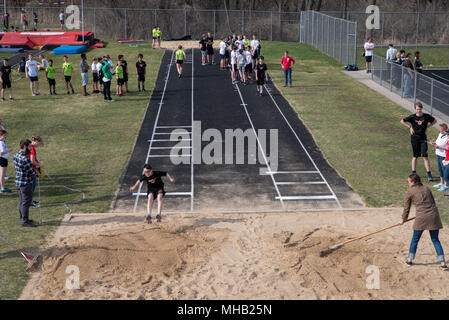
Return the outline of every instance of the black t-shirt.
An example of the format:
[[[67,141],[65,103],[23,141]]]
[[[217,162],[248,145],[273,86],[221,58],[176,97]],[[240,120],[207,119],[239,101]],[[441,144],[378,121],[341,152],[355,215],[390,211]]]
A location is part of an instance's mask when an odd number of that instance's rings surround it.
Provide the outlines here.
[[[257,67],[257,74],[258,78],[260,78],[265,77],[265,73],[267,69],[267,68],[266,64],[259,64]]]
[[[420,60],[421,59],[416,59],[415,62],[415,68],[417,72],[422,73],[422,69],[419,68],[423,66],[423,65]]]
[[[416,137],[421,138],[426,138],[426,131],[428,127],[428,123],[433,123],[436,119],[429,114],[423,113],[424,114],[420,117],[416,116],[416,114],[413,114],[403,119],[406,122],[410,122],[415,134],[412,136]]]
[[[403,64],[403,66],[406,68],[410,68],[408,69],[414,70],[414,68],[412,62],[409,60],[405,60]]]
[[[2,65],[0,68],[0,72],[2,73],[2,79],[9,79],[11,71],[11,67],[10,65],[6,66]]]
[[[148,191],[152,190],[163,189],[164,187],[164,183],[162,179],[162,177],[167,175],[167,173],[162,171],[153,171],[151,176],[149,177],[142,175],[140,179],[140,182],[147,182]]]
[[[201,51],[206,51],[207,47],[206,48],[207,44],[207,39],[202,39],[198,42],[201,44]]]
[[[206,38],[207,42],[207,46],[208,48],[212,48],[214,39],[212,38],[214,37],[208,37]]]
[[[122,66],[124,74],[125,75],[127,75],[128,71],[127,66],[127,62],[126,60],[122,60]]]
[[[136,67],[139,75],[140,74],[145,74],[146,65],[145,61],[140,62],[138,61],[136,63]]]

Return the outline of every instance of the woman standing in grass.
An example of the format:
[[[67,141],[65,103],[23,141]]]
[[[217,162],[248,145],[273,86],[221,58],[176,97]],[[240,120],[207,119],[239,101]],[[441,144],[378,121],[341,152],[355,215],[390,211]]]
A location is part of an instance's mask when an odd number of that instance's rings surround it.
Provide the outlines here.
[[[421,235],[425,230],[429,230],[430,236],[434,246],[440,262],[440,268],[446,271],[448,268],[445,262],[445,258],[443,249],[439,240],[439,230],[443,228],[438,209],[435,203],[434,198],[430,189],[422,185],[420,177],[416,174],[411,174],[408,178],[408,185],[410,187],[405,196],[405,204],[402,216],[402,220],[398,223],[402,224],[408,220],[410,209],[413,203],[416,207],[416,218],[413,227],[414,231],[409,250],[409,256],[405,263],[409,266],[412,266],[416,254],[417,248]]]
[[[13,149],[8,148],[6,145],[5,141],[7,137],[7,132],[4,130],[0,129],[0,193],[11,193],[10,189],[6,188],[5,183],[6,172],[8,165],[8,161],[9,155],[12,150]]]

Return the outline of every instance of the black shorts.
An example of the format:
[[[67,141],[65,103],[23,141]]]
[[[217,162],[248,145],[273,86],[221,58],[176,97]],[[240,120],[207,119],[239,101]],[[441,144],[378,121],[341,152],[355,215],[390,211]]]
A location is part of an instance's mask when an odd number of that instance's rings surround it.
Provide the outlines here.
[[[37,82],[38,81],[38,77],[37,76],[35,77],[29,77],[30,82]]]
[[[6,159],[2,157],[0,157],[0,167],[4,167],[4,168],[8,166],[8,159]]]
[[[126,73],[124,73],[123,83],[124,81],[124,83],[128,82],[128,74]]]
[[[153,40],[157,40],[157,37],[153,37],[152,36]]]
[[[153,198],[156,199],[159,193],[163,193],[162,194],[164,197],[166,193],[164,189],[149,189],[147,192],[147,197],[151,194],[153,194]]]
[[[227,49],[225,52],[225,58],[229,58],[230,56],[229,52]]]
[[[98,78],[100,85],[103,85],[104,82],[102,77],[98,77]]]
[[[214,51],[213,47],[207,47],[207,51],[208,55],[214,55]]]
[[[411,138],[411,142],[413,153],[413,157],[415,158],[422,157],[427,158],[428,156],[428,145],[425,138],[412,136]]]
[[[237,72],[238,71],[238,67],[237,64],[231,64],[231,68],[232,72]]]
[[[247,64],[245,67],[245,72],[252,73],[252,64]]]
[[[182,65],[183,64],[183,60],[177,60],[177,62],[175,63]]]
[[[9,78],[5,79],[2,79],[2,87],[3,89],[10,88],[11,88],[11,82]]]
[[[225,55],[220,54],[220,58],[221,60],[225,59]]]
[[[64,76],[66,82],[71,82],[71,78],[73,77],[69,76]]]
[[[56,82],[55,83],[55,79],[48,79],[48,82],[50,86],[55,86]]]
[[[124,83],[124,79],[117,79],[117,85],[123,85]]]
[[[372,62],[372,56],[365,56],[366,63],[367,62]]]
[[[145,82],[145,74],[138,74],[138,81],[141,82]]]
[[[93,82],[96,83],[99,81],[99,78],[97,73],[93,73]]]
[[[259,77],[257,81],[257,85],[261,86],[265,84],[265,77]]]

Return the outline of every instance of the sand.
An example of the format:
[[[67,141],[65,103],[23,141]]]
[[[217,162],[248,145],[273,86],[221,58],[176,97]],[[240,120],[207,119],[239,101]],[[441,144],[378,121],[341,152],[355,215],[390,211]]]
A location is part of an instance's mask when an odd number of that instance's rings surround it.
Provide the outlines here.
[[[61,226],[42,249],[44,259],[39,271],[35,272],[22,294],[21,299],[446,299],[449,295],[449,272],[441,271],[429,236],[425,234],[420,244],[415,267],[408,267],[404,263],[412,233],[411,223],[347,245],[325,257],[319,257],[318,251],[334,243],[396,223],[400,219],[401,209],[342,212],[251,214],[203,214],[195,216],[188,214],[166,214],[162,223],[144,224],[142,215],[125,214],[77,215]],[[74,264],[80,269],[80,289],[66,289],[66,267]],[[380,289],[368,289],[365,282],[370,275],[366,271],[370,265],[379,268]],[[444,230],[441,235],[442,246],[448,248],[449,237]]]

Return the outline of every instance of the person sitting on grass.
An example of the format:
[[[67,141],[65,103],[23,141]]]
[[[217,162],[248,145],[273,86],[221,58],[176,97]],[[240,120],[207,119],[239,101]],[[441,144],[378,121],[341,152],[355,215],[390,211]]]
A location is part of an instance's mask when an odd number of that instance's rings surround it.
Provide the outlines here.
[[[445,260],[444,252],[441,244],[439,240],[439,230],[443,228],[438,209],[436,205],[435,200],[430,189],[422,185],[420,177],[416,174],[411,174],[408,178],[409,189],[406,193],[405,198],[405,203],[401,221],[398,223],[403,224],[408,220],[410,209],[412,204],[416,206],[416,218],[413,225],[413,237],[410,245],[408,258],[405,263],[409,266],[412,266],[414,261],[419,241],[424,231],[428,230],[440,262],[440,268],[446,272],[448,269]]]
[[[130,192],[134,192],[134,191],[141,183],[146,182],[147,184],[147,196],[148,200],[147,205],[147,215],[145,219],[146,223],[151,223],[151,215],[152,207],[155,197],[158,201],[158,212],[156,217],[158,222],[162,221],[161,220],[161,213],[163,202],[163,198],[166,193],[164,189],[164,183],[161,177],[167,176],[172,184],[176,181],[167,172],[159,171],[154,171],[149,164],[144,164],[144,174],[137,181],[134,186],[130,187]]]
[[[64,62],[62,66],[63,70],[63,75],[65,80],[67,92],[68,96],[70,94],[69,87],[70,86],[73,95],[75,92],[73,86],[71,82],[73,73],[73,65],[69,60],[68,56],[63,56]]]
[[[11,80],[11,72],[12,70],[7,58],[3,59],[3,64],[0,68],[0,80],[2,84],[1,95],[1,100],[5,102],[4,93],[5,89],[8,88],[9,92],[9,98],[12,102],[14,99],[12,95]]]
[[[55,90],[55,83],[56,85],[55,78],[56,69],[53,65],[53,60],[50,59],[48,62],[48,66],[45,70],[46,72],[46,76],[48,81],[50,93],[50,95],[57,95],[56,91]],[[53,87],[53,92],[52,90]]]
[[[11,148],[8,148],[6,144],[7,132],[6,130],[0,129],[0,193],[11,193],[10,189],[6,188],[5,182],[6,172],[8,165],[8,161],[9,155],[12,150]]]

